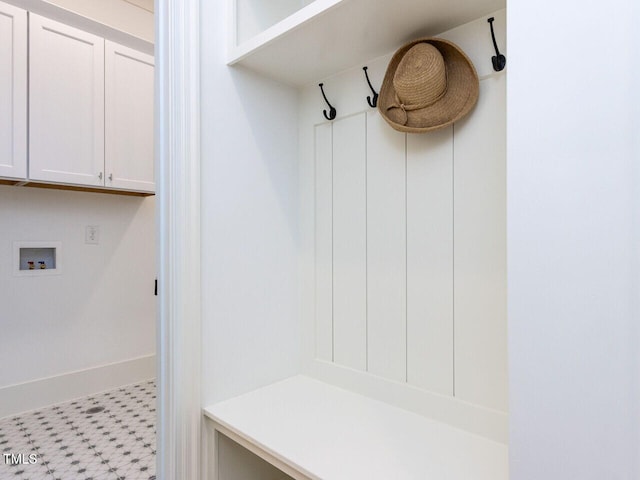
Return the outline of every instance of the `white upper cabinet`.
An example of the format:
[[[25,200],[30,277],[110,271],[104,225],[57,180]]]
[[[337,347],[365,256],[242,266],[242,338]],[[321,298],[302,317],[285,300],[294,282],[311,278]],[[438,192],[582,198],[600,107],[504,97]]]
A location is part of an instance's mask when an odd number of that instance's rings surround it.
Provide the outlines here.
[[[29,61],[30,93],[29,178],[37,180],[96,186],[104,186],[104,40],[97,36],[30,13],[30,54]]]
[[[0,2],[0,177],[25,178],[27,170],[27,12],[13,6]]]
[[[151,56],[107,40],[105,44],[105,161],[106,187],[152,192],[155,190],[154,175],[154,60]]]
[[[34,14],[30,14],[29,46],[30,107],[29,134],[29,179],[36,181],[142,192],[154,192],[154,57],[86,32]]]

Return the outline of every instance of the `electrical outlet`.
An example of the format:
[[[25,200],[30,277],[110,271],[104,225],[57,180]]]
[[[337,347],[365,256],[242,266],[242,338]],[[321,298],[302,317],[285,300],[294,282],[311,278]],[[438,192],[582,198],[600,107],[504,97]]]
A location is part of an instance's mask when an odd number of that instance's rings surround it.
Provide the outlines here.
[[[85,244],[99,245],[100,227],[96,225],[87,225],[85,231]]]

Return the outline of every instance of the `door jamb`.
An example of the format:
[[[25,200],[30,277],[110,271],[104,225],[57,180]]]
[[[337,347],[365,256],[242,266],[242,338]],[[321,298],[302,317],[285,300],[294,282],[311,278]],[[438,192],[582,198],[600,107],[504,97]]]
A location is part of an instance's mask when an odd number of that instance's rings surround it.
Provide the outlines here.
[[[158,249],[158,317],[157,340],[158,380],[157,477],[166,480],[201,479],[201,334],[200,269],[200,190],[199,29],[199,0],[155,0],[156,56],[155,132],[157,189],[156,206]]]

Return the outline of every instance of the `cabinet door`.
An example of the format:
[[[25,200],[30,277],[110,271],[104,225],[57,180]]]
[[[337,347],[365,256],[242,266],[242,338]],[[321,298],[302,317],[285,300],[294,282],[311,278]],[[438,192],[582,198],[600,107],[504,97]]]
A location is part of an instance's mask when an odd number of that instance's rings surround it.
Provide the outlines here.
[[[26,11],[4,3],[0,2],[0,177],[25,178],[27,161],[26,153],[27,149],[27,17]]]
[[[105,45],[105,169],[107,176],[106,186],[123,189],[154,192],[155,188],[154,177],[154,62],[153,57],[106,40]]]
[[[30,13],[30,46],[29,65],[30,91],[29,178],[37,180],[95,186],[104,186],[104,40],[94,35]]]

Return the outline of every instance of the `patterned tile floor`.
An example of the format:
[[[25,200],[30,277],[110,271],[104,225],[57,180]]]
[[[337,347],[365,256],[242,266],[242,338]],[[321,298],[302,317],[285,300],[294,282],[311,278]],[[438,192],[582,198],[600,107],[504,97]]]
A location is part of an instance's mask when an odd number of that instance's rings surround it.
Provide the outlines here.
[[[155,381],[151,380],[83,398],[78,400],[24,413],[18,416],[0,419],[0,480],[155,480],[155,453],[156,392]]]

